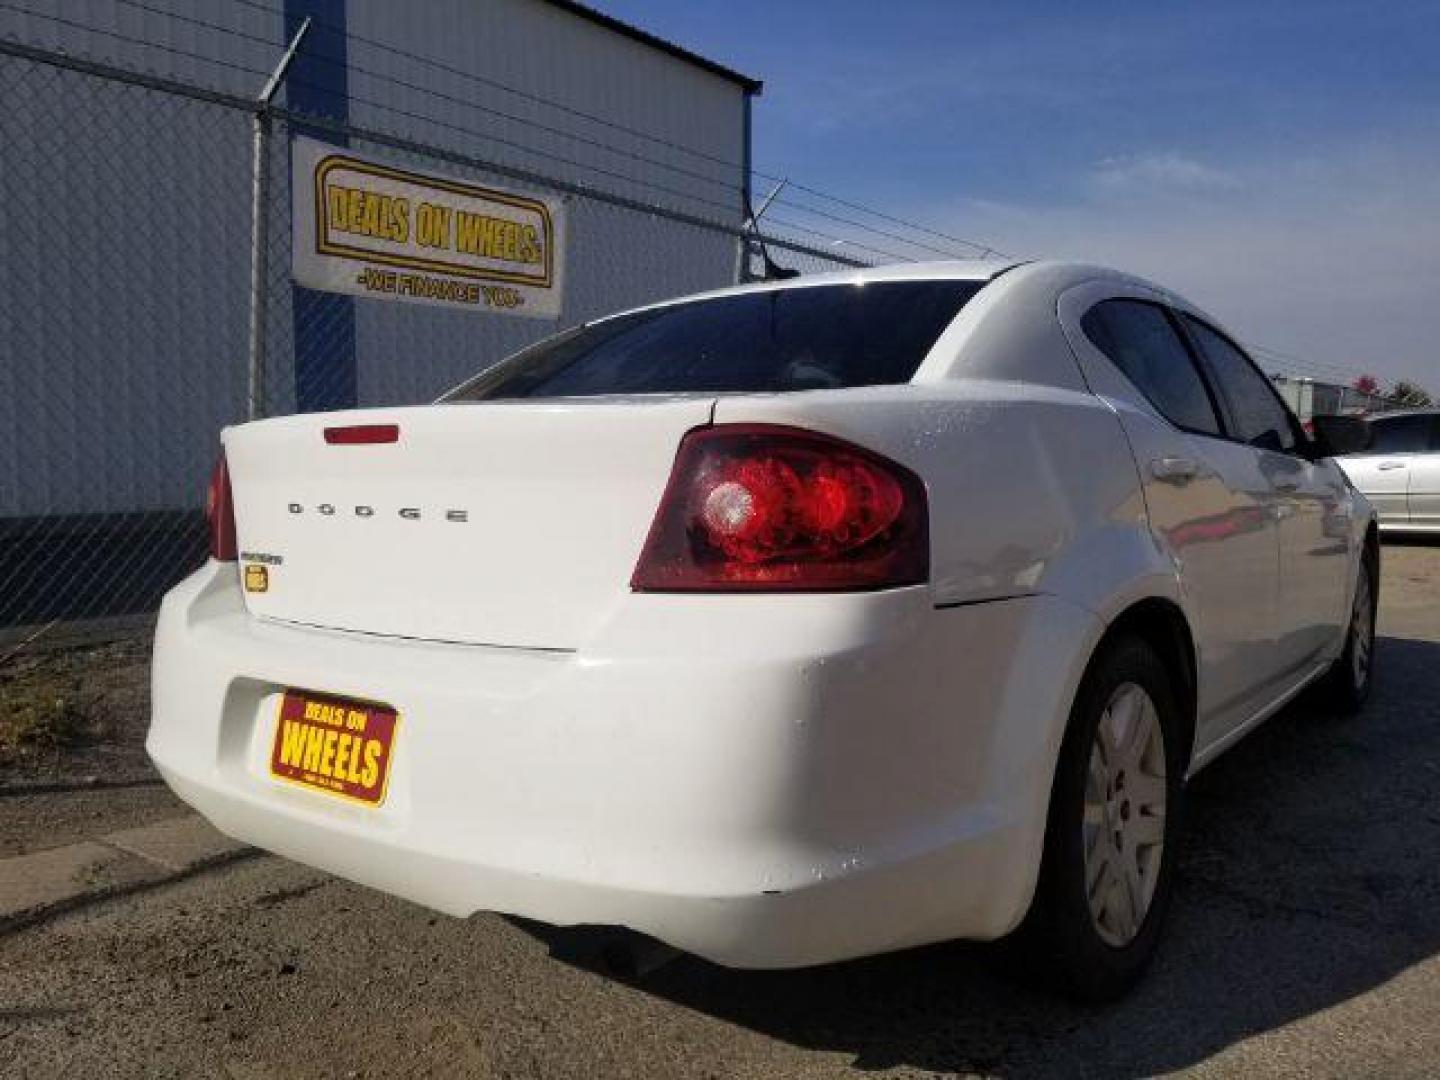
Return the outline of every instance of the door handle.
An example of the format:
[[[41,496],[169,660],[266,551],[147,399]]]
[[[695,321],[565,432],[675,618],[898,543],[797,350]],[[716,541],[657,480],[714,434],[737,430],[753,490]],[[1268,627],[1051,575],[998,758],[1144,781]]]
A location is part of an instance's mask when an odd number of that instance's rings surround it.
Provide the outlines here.
[[[1187,484],[1199,475],[1200,469],[1197,463],[1190,459],[1178,457],[1165,457],[1152,460],[1149,471],[1156,480],[1180,486]]]
[[[1377,471],[1391,471],[1399,469],[1403,469],[1407,466],[1405,462],[1397,461],[1386,461],[1379,463],[1376,467]]]
[[[1300,485],[1298,480],[1284,479],[1277,479],[1272,483],[1277,492],[1288,494],[1293,493],[1298,490]]]

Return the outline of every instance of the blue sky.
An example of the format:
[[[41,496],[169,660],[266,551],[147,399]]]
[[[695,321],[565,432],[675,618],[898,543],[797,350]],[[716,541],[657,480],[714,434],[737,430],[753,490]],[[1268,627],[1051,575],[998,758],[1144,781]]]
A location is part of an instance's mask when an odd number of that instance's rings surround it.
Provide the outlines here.
[[[606,11],[766,81],[755,108],[756,167],[1021,255],[1088,258],[1144,273],[1185,293],[1249,340],[1302,357],[1310,366],[1417,379],[1440,392],[1440,1],[1263,3],[1006,3],[933,0],[683,3],[676,0],[598,0]]]

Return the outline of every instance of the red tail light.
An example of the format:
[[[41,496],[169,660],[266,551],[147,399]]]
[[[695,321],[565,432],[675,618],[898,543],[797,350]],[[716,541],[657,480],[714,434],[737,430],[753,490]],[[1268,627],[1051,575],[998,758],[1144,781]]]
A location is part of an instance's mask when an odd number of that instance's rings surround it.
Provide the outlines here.
[[[237,561],[238,549],[232,492],[226,459],[223,449],[212,472],[207,492],[206,513],[210,543],[210,557],[218,561]]]
[[[926,494],[922,481],[914,473],[879,455],[829,436],[777,425],[736,424],[697,429],[685,436],[631,585],[636,591],[844,591],[871,590],[924,583],[928,576],[928,527]]]
[[[325,443],[333,445],[360,445],[397,443],[399,436],[399,428],[397,424],[370,424],[345,426],[327,427],[323,431]]]

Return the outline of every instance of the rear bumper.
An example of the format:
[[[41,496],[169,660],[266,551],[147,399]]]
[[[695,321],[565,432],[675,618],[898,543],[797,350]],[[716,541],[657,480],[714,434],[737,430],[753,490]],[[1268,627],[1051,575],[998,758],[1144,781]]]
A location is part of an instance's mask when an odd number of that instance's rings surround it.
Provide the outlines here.
[[[1099,629],[1092,615],[1040,596],[936,612],[923,589],[860,596],[716,597],[631,596],[585,650],[560,652],[448,645],[302,628],[259,620],[245,613],[234,566],[210,563],[167,596],[157,627],[150,754],[171,788],[227,833],[297,860],[458,916],[491,909],[558,924],[599,923],[626,925],[718,962],[747,967],[800,966],[954,937],[995,938],[1019,922],[1034,888],[1053,761],[1080,662]],[[404,716],[385,803],[373,809],[272,780],[267,767],[279,694],[290,686],[386,702]]]

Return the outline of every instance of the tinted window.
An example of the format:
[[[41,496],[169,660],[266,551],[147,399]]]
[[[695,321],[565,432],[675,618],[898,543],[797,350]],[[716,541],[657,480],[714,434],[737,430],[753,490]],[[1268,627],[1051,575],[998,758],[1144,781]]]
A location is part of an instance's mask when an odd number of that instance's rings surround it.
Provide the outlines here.
[[[1383,454],[1425,452],[1431,449],[1432,416],[1424,415],[1383,417],[1370,422],[1374,436],[1370,452]]]
[[[1272,384],[1239,349],[1219,333],[1186,315],[1185,322],[1194,335],[1203,357],[1230,408],[1236,438],[1256,446],[1287,451],[1293,450],[1297,443],[1294,425]]]
[[[1188,351],[1163,309],[1146,301],[1105,300],[1089,310],[1082,320],[1082,328],[1091,341],[1120,368],[1161,414],[1183,429],[1217,435],[1220,428],[1210,397]]]
[[[681,392],[778,391],[852,387],[907,382],[943,330],[983,283],[975,281],[930,281],[796,287],[698,301],[612,318],[540,344],[458,390],[447,400]]]

